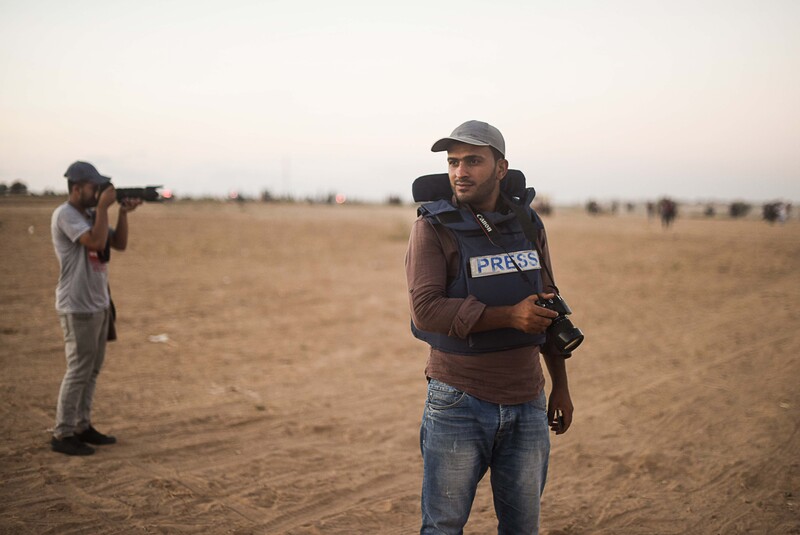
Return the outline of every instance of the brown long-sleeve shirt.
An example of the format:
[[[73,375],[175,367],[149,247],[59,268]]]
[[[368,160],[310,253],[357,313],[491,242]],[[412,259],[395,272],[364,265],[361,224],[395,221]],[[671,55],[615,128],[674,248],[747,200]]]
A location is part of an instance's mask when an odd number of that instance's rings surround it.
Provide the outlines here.
[[[487,306],[473,296],[454,298],[446,296],[446,289],[450,281],[457,277],[461,261],[456,239],[451,231],[442,225],[434,225],[423,218],[418,218],[412,228],[405,262],[412,319],[417,327],[425,331],[445,333],[452,337],[467,338]],[[476,355],[460,355],[431,348],[425,371],[427,377],[439,380],[483,400],[499,404],[516,404],[530,401],[538,396],[544,386],[544,379],[538,345]],[[545,231],[541,230],[537,242],[541,255],[540,262],[549,268],[550,260]],[[544,292],[554,292],[554,285],[548,274],[548,270],[541,269]]]

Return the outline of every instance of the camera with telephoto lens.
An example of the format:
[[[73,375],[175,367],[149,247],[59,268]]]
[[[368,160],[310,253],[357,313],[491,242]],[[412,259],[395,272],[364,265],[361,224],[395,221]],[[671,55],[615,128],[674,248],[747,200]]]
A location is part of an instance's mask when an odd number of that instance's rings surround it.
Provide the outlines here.
[[[557,349],[563,353],[570,353],[578,347],[584,340],[584,336],[580,329],[574,326],[567,316],[573,313],[567,304],[560,295],[556,295],[554,298],[548,299],[539,298],[535,303],[539,306],[557,312],[558,316],[554,318],[551,324],[546,331],[548,338],[551,338]]]
[[[145,187],[119,188],[115,188],[116,200],[121,203],[124,199],[129,198],[133,199],[136,198],[141,199],[146,202],[161,202],[163,199],[157,190],[163,186],[147,186]],[[101,186],[99,192],[100,193],[112,184],[109,182]]]

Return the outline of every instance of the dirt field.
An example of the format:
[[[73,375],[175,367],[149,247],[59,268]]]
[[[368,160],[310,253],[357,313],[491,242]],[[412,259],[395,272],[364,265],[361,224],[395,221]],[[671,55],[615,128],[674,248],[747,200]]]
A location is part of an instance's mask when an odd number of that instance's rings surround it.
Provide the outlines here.
[[[111,289],[118,308],[118,341],[110,346],[95,400],[94,424],[120,440],[87,458],[72,458],[51,452],[48,444],[64,362],[60,328],[53,307],[57,268],[49,231],[50,215],[58,200],[0,202],[0,412],[6,431],[0,438],[0,533],[395,534],[417,533],[421,476],[418,430],[424,400],[426,347],[410,336],[403,262],[413,207],[199,204],[147,205],[131,215],[130,249],[112,258]],[[568,363],[576,419],[570,432],[553,440],[550,476],[543,500],[542,534],[800,534],[800,221],[772,227],[760,221],[679,220],[670,232],[639,216],[590,218],[582,213],[559,213],[546,219],[558,282],[588,340]],[[489,534],[495,526],[487,478],[481,485],[466,533]]]

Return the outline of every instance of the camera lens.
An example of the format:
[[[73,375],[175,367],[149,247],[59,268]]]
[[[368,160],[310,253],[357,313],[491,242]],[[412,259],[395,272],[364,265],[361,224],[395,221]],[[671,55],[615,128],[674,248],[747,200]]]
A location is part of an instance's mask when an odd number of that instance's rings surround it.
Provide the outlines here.
[[[571,352],[577,348],[584,340],[584,336],[580,329],[574,326],[570,320],[564,316],[558,316],[553,322],[548,330],[548,334],[556,338],[556,346],[563,351],[567,352]]]

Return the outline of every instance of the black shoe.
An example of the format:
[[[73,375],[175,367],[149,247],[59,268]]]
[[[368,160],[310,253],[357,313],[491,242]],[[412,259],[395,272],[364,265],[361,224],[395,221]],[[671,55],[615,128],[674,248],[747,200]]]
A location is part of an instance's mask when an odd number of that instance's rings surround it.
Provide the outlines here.
[[[79,441],[95,445],[107,445],[116,443],[116,437],[103,434],[97,431],[94,427],[90,426],[87,430],[77,434],[75,436]]]
[[[90,455],[95,452],[94,448],[87,445],[82,442],[75,436],[70,436],[59,439],[53,437],[51,441],[51,449],[56,452],[63,453],[69,455],[81,456]]]

